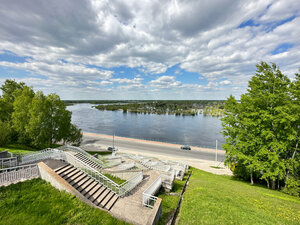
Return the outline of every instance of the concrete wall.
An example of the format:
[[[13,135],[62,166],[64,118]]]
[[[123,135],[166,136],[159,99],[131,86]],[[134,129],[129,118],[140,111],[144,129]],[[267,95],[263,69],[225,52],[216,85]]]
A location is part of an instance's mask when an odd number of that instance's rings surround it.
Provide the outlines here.
[[[54,187],[61,191],[63,190],[69,193],[77,196],[80,200],[93,207],[103,210],[105,210],[99,207],[98,207],[93,204],[88,200],[78,191],[66,181],[56,173],[49,167],[45,164],[45,163],[42,162],[38,163],[39,173],[40,171],[40,177],[44,180],[48,182]]]
[[[150,209],[154,211],[153,212],[152,216],[148,219],[147,224],[148,225],[152,225],[156,224],[160,217],[162,213],[162,199],[160,198],[158,198],[155,204],[153,209]]]

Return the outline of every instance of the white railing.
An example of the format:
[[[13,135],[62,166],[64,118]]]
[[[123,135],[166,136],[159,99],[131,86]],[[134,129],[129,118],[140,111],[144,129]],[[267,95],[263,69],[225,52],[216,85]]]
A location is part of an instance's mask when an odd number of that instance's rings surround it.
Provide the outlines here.
[[[120,195],[121,194],[118,187],[120,186],[102,174],[98,171],[93,168],[84,162],[77,158],[71,154],[67,152],[63,152],[65,153],[65,160],[69,163],[73,165],[75,167],[80,169],[86,173],[97,181],[105,186],[112,191],[118,195]]]
[[[17,157],[13,157],[11,158],[0,158],[0,169],[3,168],[12,167],[16,167],[18,165],[18,161]]]
[[[82,149],[78,147],[66,145],[67,146],[62,146],[56,149],[58,149],[64,151],[69,150],[74,152],[83,154],[84,155],[90,159],[92,161],[98,164],[102,167],[103,167],[104,162],[99,159],[94,157],[87,152]]]
[[[36,177],[39,177],[39,170],[37,164],[29,164],[31,165],[27,165],[9,168],[3,169],[0,170],[0,186],[3,185],[10,184],[17,181],[25,180]]]
[[[118,169],[121,170],[128,170],[134,167],[135,165],[135,164],[133,161],[132,163],[122,164],[118,166]]]
[[[62,151],[56,149],[52,149],[48,148],[49,149],[46,149],[36,152],[32,154],[24,155],[21,156],[21,162],[22,164],[36,162],[36,161],[40,161],[42,160],[51,158],[52,159],[56,159],[61,160],[59,159],[64,159]]]
[[[121,191],[123,197],[126,193],[128,193],[129,192],[137,186],[143,179],[143,173],[142,171],[140,172],[131,178],[120,185],[119,187]]]
[[[159,190],[162,184],[162,178],[160,175],[143,193],[143,198],[142,202],[143,206],[144,206],[148,207],[153,208],[156,202],[157,198],[158,197],[154,196]]]
[[[97,181],[105,186],[113,192],[122,197],[127,193],[130,191],[142,181],[143,177],[143,173],[141,172],[136,175],[128,180],[121,184],[120,185],[111,180],[84,162],[67,152],[65,152],[65,160],[69,163],[85,172],[86,173]]]
[[[108,168],[116,166],[122,163],[122,162],[121,158],[115,158],[117,159],[112,159],[108,161],[105,162],[102,167],[104,168]]]
[[[77,168],[81,170],[97,181],[102,184],[115,193],[120,196],[123,196],[130,191],[142,181],[143,177],[143,173],[141,172],[123,183],[119,185],[96,170],[83,161],[68,152],[56,149],[46,149],[39,152],[30,155],[22,156],[22,163],[29,163],[51,158],[52,159],[64,160],[72,165]]]

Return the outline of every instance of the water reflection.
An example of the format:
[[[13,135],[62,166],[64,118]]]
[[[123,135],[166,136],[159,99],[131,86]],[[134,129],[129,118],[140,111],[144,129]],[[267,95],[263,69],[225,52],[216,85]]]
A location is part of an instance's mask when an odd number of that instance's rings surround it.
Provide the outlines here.
[[[71,106],[67,106],[68,110],[72,111],[72,122],[86,132],[101,133],[111,135],[115,132],[115,135],[120,136],[152,140],[167,142],[197,146],[215,148],[216,138],[220,144],[224,143],[224,139],[220,133],[221,129],[221,121],[216,117],[205,116],[201,115],[192,117],[192,116],[159,115],[153,114],[144,114],[124,113],[121,111],[102,111],[92,108],[93,104],[78,104]]]

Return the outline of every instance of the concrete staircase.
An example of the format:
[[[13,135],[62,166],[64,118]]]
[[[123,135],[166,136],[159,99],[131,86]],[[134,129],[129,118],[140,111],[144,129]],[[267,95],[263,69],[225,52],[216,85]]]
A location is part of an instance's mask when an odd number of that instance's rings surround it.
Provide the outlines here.
[[[91,167],[97,170],[100,170],[102,168],[100,164],[96,163],[86,156],[84,154],[80,153],[76,153],[74,156],[87,164]]]
[[[105,209],[110,211],[115,204],[119,198],[119,196],[89,176],[85,173],[80,170],[69,164],[60,167],[54,170],[54,171],[71,185],[90,201],[97,206]]]

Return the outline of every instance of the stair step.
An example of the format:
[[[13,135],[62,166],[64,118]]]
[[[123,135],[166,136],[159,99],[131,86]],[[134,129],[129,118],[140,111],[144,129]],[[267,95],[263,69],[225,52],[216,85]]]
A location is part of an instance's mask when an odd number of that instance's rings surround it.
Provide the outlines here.
[[[59,175],[65,171],[69,170],[70,169],[74,167],[72,165],[68,165],[68,166],[57,172],[58,175],[59,173]]]
[[[58,174],[62,177],[63,177],[67,175],[72,173],[73,172],[77,170],[77,168],[74,167],[70,168],[71,169],[65,171],[61,173]]]
[[[82,191],[82,194],[85,195],[96,186],[99,184],[97,181],[95,181],[92,183]]]
[[[119,196],[115,194],[108,203],[105,207],[109,212],[119,198]]]
[[[79,177],[84,174],[82,171],[78,170],[80,172],[78,173],[77,173],[72,176],[71,176],[66,179],[65,180],[70,183],[71,182]]]
[[[91,185],[94,181],[91,177],[90,179],[78,187],[77,188],[78,191],[81,192],[86,188],[90,186],[88,185]]]
[[[103,186],[99,189],[98,189],[96,193],[95,193],[91,196],[89,198],[92,202],[96,201],[97,198],[102,195],[102,194],[107,188],[104,186]]]
[[[104,208],[106,205],[107,204],[108,204],[111,199],[115,194],[115,193],[111,191],[106,197],[104,197],[106,198],[101,201],[101,206],[102,204]]]
[[[88,176],[84,173],[82,175],[76,178],[75,177],[72,181],[68,182],[73,186],[77,183],[79,182],[86,177]]]
[[[79,172],[80,174],[80,170],[76,169],[74,170],[73,171],[69,173],[64,175],[64,176],[61,177],[66,180],[71,177],[78,174]]]
[[[102,186],[103,185],[99,183],[91,189],[86,195],[87,198],[89,198],[95,194]]]
[[[54,170],[57,174],[60,170],[61,170],[67,167],[68,166],[70,166],[70,164],[67,164]]]
[[[101,203],[110,192],[110,191],[111,190],[107,189],[94,201],[94,205],[95,204],[98,206],[102,207]]]
[[[77,189],[79,187],[89,180],[90,180],[90,177],[86,175],[85,177],[78,182],[74,183],[73,186],[73,187]]]

